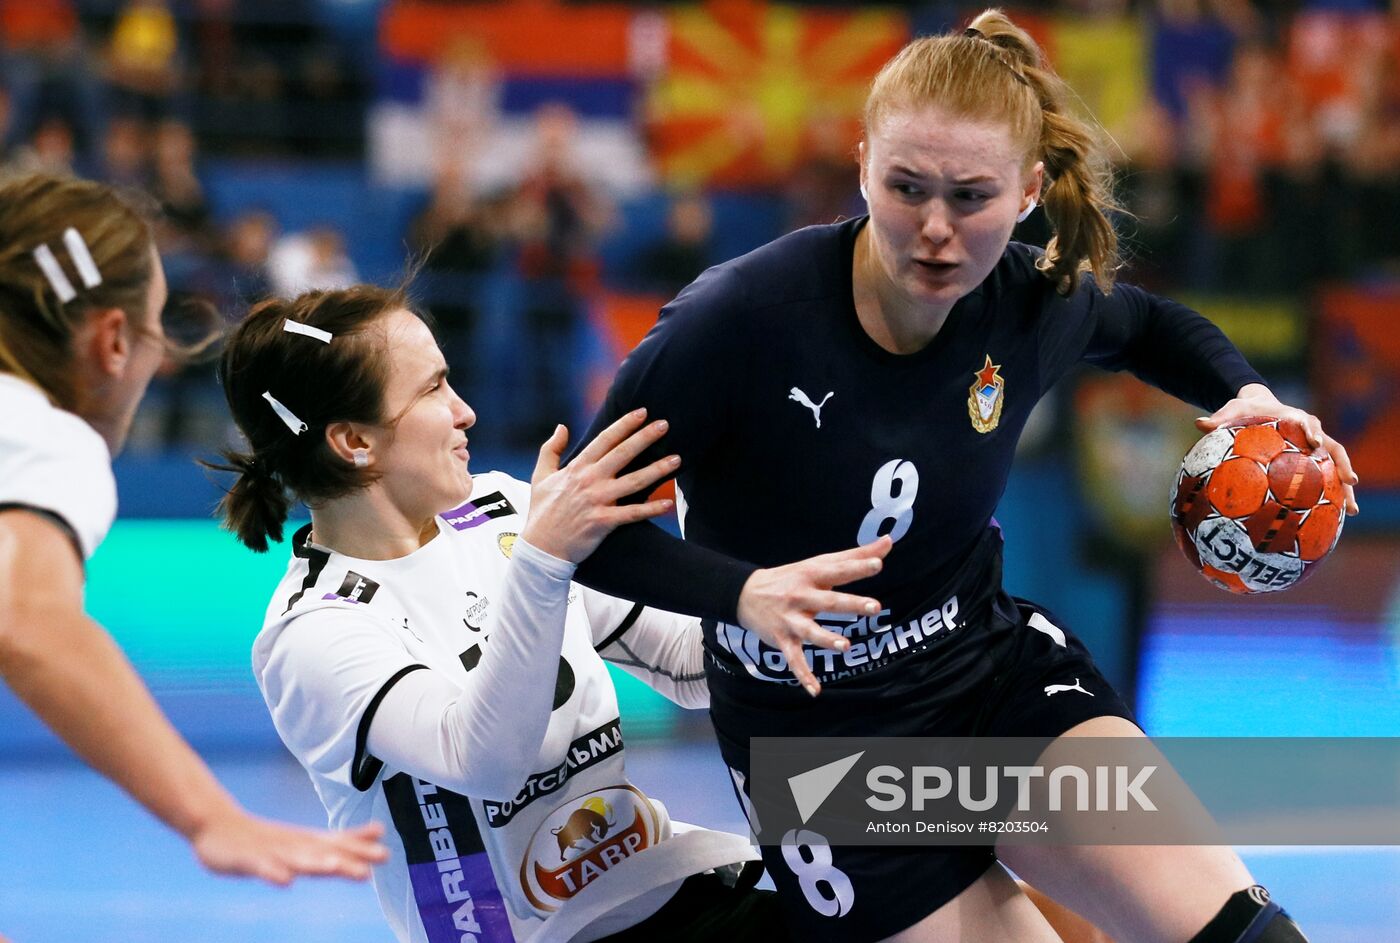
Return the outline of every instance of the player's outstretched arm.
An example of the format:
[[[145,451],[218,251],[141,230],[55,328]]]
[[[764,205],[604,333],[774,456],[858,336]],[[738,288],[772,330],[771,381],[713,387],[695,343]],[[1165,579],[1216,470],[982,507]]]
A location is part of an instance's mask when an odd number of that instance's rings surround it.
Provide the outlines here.
[[[740,624],[783,653],[794,676],[813,697],[820,693],[820,685],[803,653],[803,642],[843,652],[851,644],[848,639],[821,627],[814,618],[822,612],[870,615],[880,611],[880,604],[872,598],[835,591],[836,587],[870,577],[879,572],[893,542],[886,535],[869,544],[844,551],[814,557],[783,566],[757,570],[749,577],[740,595],[738,610]]]
[[[1354,516],[1359,510],[1355,498],[1354,487],[1359,481],[1346,450],[1340,443],[1326,434],[1319,418],[1299,408],[1282,404],[1264,384],[1254,383],[1242,387],[1234,398],[1208,417],[1201,417],[1196,420],[1196,427],[1203,432],[1209,432],[1224,425],[1251,417],[1291,420],[1304,427],[1310,446],[1327,450],[1337,468],[1343,485],[1347,513]]]
[[[365,829],[334,835],[276,825],[248,815],[220,785],[202,761],[172,727],[111,637],[82,611],[82,567],[68,535],[55,523],[29,510],[0,511],[0,676],[37,715],[88,763],[190,841],[203,864],[218,873],[252,876],[283,884],[302,874],[367,878],[371,864],[388,859],[375,830]]]
[[[575,563],[588,555],[605,535],[622,523],[639,521],[668,509],[668,500],[618,506],[618,500],[661,479],[676,463],[663,458],[629,474],[622,470],[666,432],[664,423],[648,422],[640,409],[614,422],[564,470],[558,466],[568,434],[561,425],[542,447],[532,480],[529,516],[513,551],[505,578],[493,594],[490,643],[463,683],[428,670],[409,671],[391,686],[374,711],[367,738],[368,752],[388,769],[401,770],[461,793],[491,800],[509,800],[538,765],[549,724]],[[346,690],[375,690],[383,682],[375,679],[384,662],[367,646],[384,644],[377,629],[366,639],[341,618],[330,629],[334,642],[328,646],[306,621],[302,633],[285,633],[278,639],[282,652],[269,660],[267,672],[283,679],[295,678],[299,701],[338,703]],[[278,721],[279,730],[295,729],[310,741],[288,742],[298,756],[322,752],[304,725]],[[266,687],[284,692],[290,685],[280,680]],[[325,712],[336,719],[345,713],[337,707]],[[282,709],[273,697],[274,718]]]
[[[235,805],[225,814],[209,816],[191,839],[196,854],[205,866],[215,873],[256,877],[282,886],[301,876],[333,876],[360,880],[369,877],[370,866],[387,860],[387,852],[379,842],[383,832],[381,824],[372,823],[338,832],[302,828],[255,817]]]

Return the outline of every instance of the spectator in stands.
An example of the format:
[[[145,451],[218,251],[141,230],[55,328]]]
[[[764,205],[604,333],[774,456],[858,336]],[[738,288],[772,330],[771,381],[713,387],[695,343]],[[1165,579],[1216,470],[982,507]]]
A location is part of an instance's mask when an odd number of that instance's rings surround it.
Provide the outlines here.
[[[55,113],[43,119],[28,142],[16,150],[14,161],[16,168],[26,172],[38,172],[62,175],[73,175],[79,171],[73,131],[69,123]]]
[[[226,311],[241,311],[273,294],[269,263],[272,247],[277,237],[278,229],[276,221],[272,214],[262,209],[253,209],[242,212],[229,223],[223,239],[223,260],[225,271],[220,280],[219,309]]]
[[[611,220],[612,208],[605,196],[580,175],[572,152],[578,124],[572,109],[559,103],[542,106],[535,115],[535,153],[511,200],[512,231],[520,246],[519,265],[524,282],[523,324],[524,354],[528,361],[522,392],[529,392],[523,405],[526,413],[511,425],[523,445],[547,436],[561,418],[576,425],[581,405],[575,357],[584,298],[596,287],[598,271],[596,244]]]
[[[109,119],[103,138],[101,169],[101,177],[104,182],[122,188],[146,188],[149,184],[149,157],[148,134],[144,124],[137,119],[125,116],[115,116]]]
[[[8,145],[15,146],[30,139],[47,118],[57,116],[66,123],[71,136],[76,132],[78,146],[90,152],[97,145],[102,119],[100,82],[86,64],[77,14],[70,0],[0,0],[0,82],[10,90],[13,112]]]
[[[1279,261],[1263,236],[1269,226],[1271,210],[1264,193],[1265,173],[1281,163],[1285,155],[1285,129],[1295,101],[1289,94],[1282,63],[1276,51],[1258,43],[1238,49],[1227,86],[1222,90],[1204,89],[1194,99],[1191,120],[1204,130],[1206,173],[1204,199],[1206,227],[1199,237],[1197,258],[1204,288],[1250,292],[1268,291],[1277,286]]]
[[[1134,283],[1154,291],[1165,292],[1181,283],[1186,244],[1198,227],[1194,207],[1188,206],[1185,199],[1190,192],[1176,127],[1166,107],[1151,101],[1137,116],[1132,133],[1124,142],[1131,170],[1121,176],[1121,201],[1132,217],[1123,226],[1124,244]]]
[[[343,234],[333,226],[323,225],[305,231],[284,236],[272,247],[268,263],[268,272],[273,294],[285,298],[290,298],[307,291],[346,288],[360,281],[356,268],[346,254]]]
[[[637,269],[639,287],[672,297],[697,277],[715,261],[712,256],[713,215],[709,201],[697,191],[677,195],[672,201],[667,214],[666,231],[663,237],[642,252]]]
[[[454,383],[471,402],[491,394],[483,389],[498,375],[480,340],[483,299],[491,296],[483,280],[498,267],[504,235],[502,200],[487,201],[479,199],[472,189],[462,161],[448,157],[442,160],[427,205],[412,220],[408,234],[409,245],[424,266],[417,283],[426,307],[437,322],[440,343],[454,375]]]
[[[218,237],[210,207],[195,167],[196,145],[193,133],[188,124],[170,119],[160,123],[155,132],[154,155],[154,171],[150,189],[162,207],[162,218],[158,236],[163,253],[198,254],[210,258],[217,247]]]
[[[425,268],[430,271],[475,275],[488,271],[495,266],[502,234],[500,213],[487,211],[491,208],[477,198],[459,162],[450,159],[442,161],[426,206],[412,221],[409,234],[410,245],[424,260]]]

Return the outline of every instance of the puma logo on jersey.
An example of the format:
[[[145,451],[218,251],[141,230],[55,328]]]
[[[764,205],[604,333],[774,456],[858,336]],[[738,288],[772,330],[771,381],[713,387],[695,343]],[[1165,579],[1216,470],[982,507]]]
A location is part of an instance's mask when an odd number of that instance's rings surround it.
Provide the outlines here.
[[[1080,685],[1080,679],[1076,678],[1074,685],[1055,684],[1044,687],[1044,693],[1048,696],[1060,693],[1064,693],[1072,691],[1077,691],[1093,697],[1092,692],[1089,692]]]
[[[817,429],[821,428],[821,420],[820,411],[828,400],[833,396],[835,392],[828,392],[819,404],[814,404],[805,392],[794,386],[790,391],[788,399],[799,403],[812,411]]]

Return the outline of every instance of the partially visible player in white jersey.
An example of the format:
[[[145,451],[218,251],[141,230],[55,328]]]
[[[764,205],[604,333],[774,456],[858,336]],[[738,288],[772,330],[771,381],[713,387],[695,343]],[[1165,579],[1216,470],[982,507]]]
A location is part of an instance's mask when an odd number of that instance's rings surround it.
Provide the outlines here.
[[[273,595],[252,661],[279,735],[307,770],[335,827],[384,823],[393,858],[373,877],[381,905],[398,939],[415,943],[601,940],[773,940],[785,936],[771,896],[720,875],[756,857],[746,838],[683,825],[628,779],[616,697],[604,661],[612,661],[686,707],[707,706],[698,621],[635,606],[570,583],[574,568],[613,527],[663,513],[670,501],[618,506],[617,499],[675,472],[674,456],[625,475],[620,471],[664,434],[666,423],[629,412],[561,471],[567,433],[561,427],[542,448],[532,485],[495,473],[469,475],[466,433],[476,416],[448,385],[446,365],[429,328],[399,293],[365,286],[261,303],[231,335],[221,364],[225,393],[250,450],[226,453],[225,469],[239,473],[222,507],[227,525],[254,551],[281,537],[291,495],[311,507],[311,523],[295,533],[288,571]],[[830,589],[879,568],[877,551],[858,549],[777,568],[804,601],[792,609],[863,611],[872,601]]]
[[[168,349],[160,323],[167,289],[147,216],[103,185],[33,173],[0,182],[0,679],[91,766],[109,777],[190,842],[201,862],[214,872],[254,876],[282,884],[303,873],[367,878],[370,864],[385,858],[376,826],[330,835],[253,818],[236,803],[168,722],[108,634],[84,612],[84,563],[102,542],[116,514],[116,491],[109,463],[124,443],[137,404]]]

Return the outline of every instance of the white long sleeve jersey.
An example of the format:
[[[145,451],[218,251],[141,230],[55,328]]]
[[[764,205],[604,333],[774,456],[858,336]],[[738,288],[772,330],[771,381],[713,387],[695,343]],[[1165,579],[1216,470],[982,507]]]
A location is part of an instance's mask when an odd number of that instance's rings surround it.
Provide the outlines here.
[[[378,561],[357,559],[311,544],[303,528],[254,646],[254,671],[281,738],[307,770],[335,828],[380,821],[392,856],[372,877],[382,907],[398,939],[412,943],[548,943],[593,940],[639,922],[660,907],[688,875],[756,857],[746,838],[671,822],[665,807],[628,782],[616,695],[603,658],[613,661],[686,707],[707,706],[699,625],[693,620],[636,606],[569,583],[573,568],[517,539],[528,510],[529,486],[496,472],[475,476],[471,502],[438,517],[438,535],[406,558]]]

